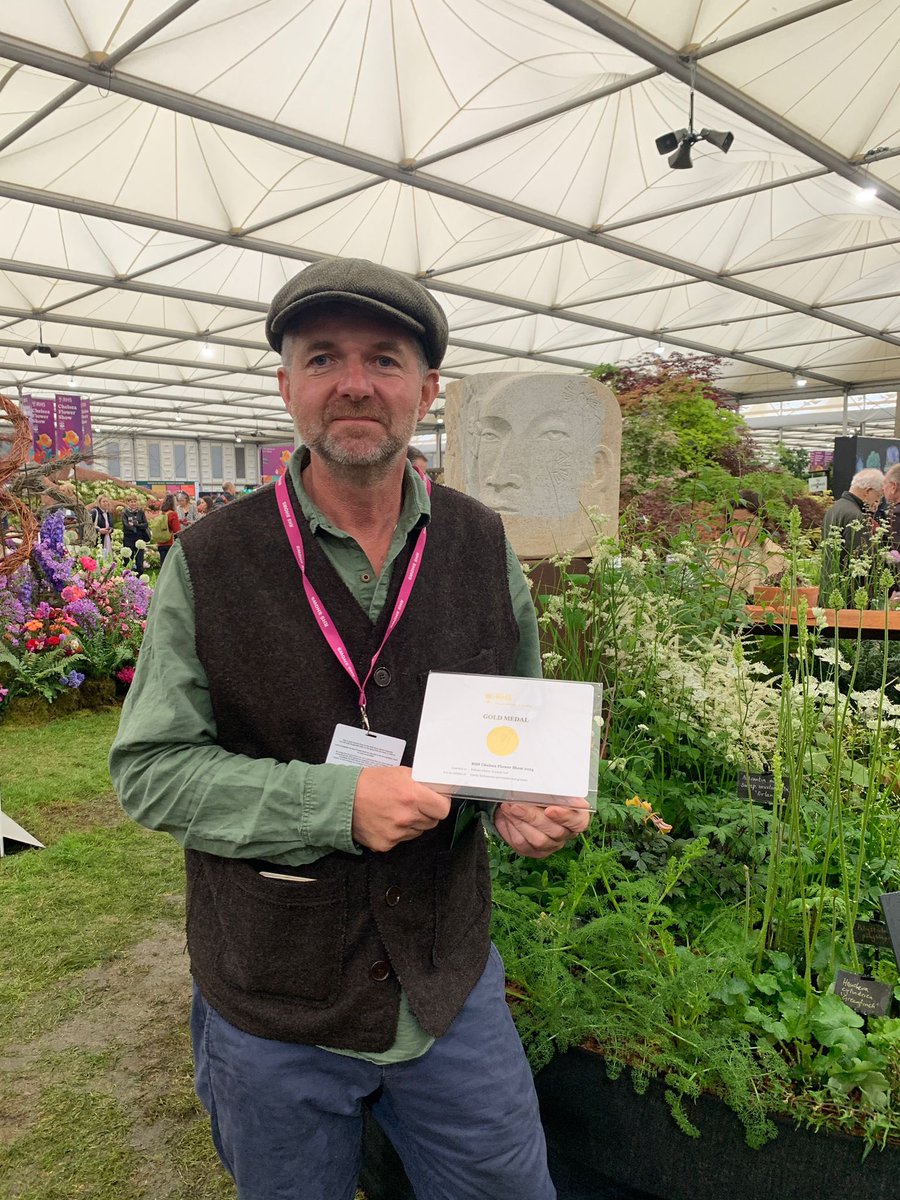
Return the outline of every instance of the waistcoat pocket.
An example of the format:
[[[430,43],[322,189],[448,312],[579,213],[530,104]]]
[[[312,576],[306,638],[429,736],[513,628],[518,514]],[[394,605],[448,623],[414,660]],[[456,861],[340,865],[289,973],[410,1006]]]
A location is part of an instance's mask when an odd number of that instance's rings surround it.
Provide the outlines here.
[[[256,869],[239,860],[216,859],[213,867],[207,865],[213,900],[223,939],[217,959],[217,968],[224,980],[245,991],[298,1000],[311,1005],[329,1005],[337,997],[341,981],[346,925],[346,882],[344,869],[309,883],[285,882],[261,877]],[[292,874],[315,876],[315,863],[308,867],[291,868]]]

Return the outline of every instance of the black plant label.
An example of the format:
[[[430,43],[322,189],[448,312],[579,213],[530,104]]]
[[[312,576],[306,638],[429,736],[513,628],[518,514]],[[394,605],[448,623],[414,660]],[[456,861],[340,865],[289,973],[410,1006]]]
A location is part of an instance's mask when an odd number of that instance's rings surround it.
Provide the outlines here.
[[[835,978],[834,992],[852,1009],[865,1016],[885,1016],[890,1006],[893,990],[891,986],[861,975],[850,972],[838,971]]]
[[[737,781],[737,790],[738,798],[742,800],[749,800],[768,808],[774,808],[775,790],[775,776],[769,772],[750,773],[744,772],[738,772]],[[782,780],[782,799],[786,798],[788,793],[787,781]]]

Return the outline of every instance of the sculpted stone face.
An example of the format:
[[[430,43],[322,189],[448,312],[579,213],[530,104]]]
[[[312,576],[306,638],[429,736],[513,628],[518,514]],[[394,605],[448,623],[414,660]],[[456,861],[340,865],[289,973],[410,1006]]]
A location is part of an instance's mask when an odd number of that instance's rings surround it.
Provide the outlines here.
[[[515,550],[522,555],[539,557],[565,550],[579,551],[589,545],[592,527],[585,510],[597,507],[603,515],[604,533],[614,530],[617,518],[621,421],[617,403],[607,388],[589,379],[555,375],[521,374],[495,374],[471,377],[448,385],[445,415],[448,440],[446,482],[475,497],[500,514]]]

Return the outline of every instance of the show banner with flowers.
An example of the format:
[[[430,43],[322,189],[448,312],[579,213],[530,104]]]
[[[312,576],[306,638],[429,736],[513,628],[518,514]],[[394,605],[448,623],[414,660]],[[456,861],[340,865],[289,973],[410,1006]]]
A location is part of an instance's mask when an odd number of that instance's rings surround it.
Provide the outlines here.
[[[276,478],[283,475],[294,448],[293,444],[283,444],[285,445],[264,446],[260,447],[260,476],[262,483],[267,483]]]
[[[78,395],[64,394],[57,394],[55,398],[56,402],[56,419],[57,443],[61,457],[78,451],[87,460],[91,457],[92,431],[90,409],[90,402]]]
[[[43,463],[55,457],[57,444],[56,435],[56,408],[54,399],[28,396],[23,398],[23,408],[28,418],[32,432],[32,459],[37,463]]]

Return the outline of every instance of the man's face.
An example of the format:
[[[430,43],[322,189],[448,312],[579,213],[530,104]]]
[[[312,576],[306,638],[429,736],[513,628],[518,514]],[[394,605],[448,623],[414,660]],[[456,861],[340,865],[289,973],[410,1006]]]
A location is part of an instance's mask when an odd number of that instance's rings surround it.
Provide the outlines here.
[[[428,369],[423,374],[414,339],[397,323],[371,315],[358,308],[336,304],[321,308],[292,333],[287,364],[278,371],[279,390],[300,438],[312,451],[331,466],[357,468],[388,466],[404,455],[415,428],[432,404],[438,391],[439,372]]]
[[[882,487],[871,487],[864,490],[864,503],[866,508],[870,511],[874,512],[877,508],[881,500],[882,494]]]
[[[886,478],[884,485],[884,497],[888,504],[894,505],[900,502],[900,482],[895,482]]]

